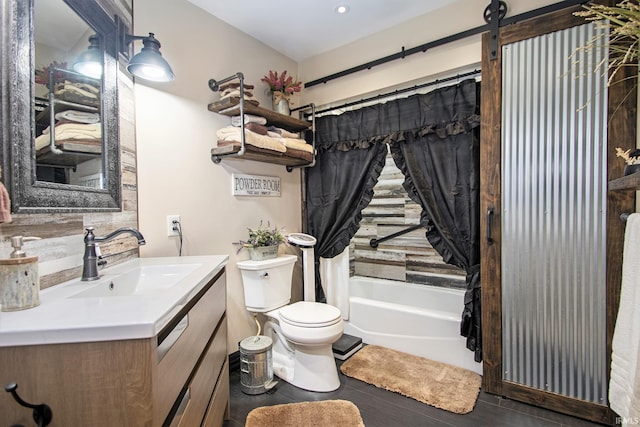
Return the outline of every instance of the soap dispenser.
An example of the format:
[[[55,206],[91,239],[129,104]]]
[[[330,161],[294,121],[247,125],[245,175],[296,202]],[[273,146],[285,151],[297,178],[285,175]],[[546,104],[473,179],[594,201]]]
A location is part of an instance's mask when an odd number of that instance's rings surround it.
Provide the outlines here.
[[[36,237],[15,236],[11,238],[11,242],[13,249],[8,259],[0,259],[0,311],[16,311],[31,308],[39,305],[39,294],[40,286],[38,266],[38,257],[34,256],[28,257],[26,253],[22,248],[24,241],[40,239]]]

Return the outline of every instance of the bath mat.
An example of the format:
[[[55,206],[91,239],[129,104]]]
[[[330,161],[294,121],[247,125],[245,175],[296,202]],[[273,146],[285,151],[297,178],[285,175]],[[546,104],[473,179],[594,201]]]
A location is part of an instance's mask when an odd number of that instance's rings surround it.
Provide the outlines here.
[[[247,415],[245,427],[298,427],[302,426],[325,427],[365,427],[358,408],[351,402],[343,400],[328,400],[324,401],[305,402],[285,404],[255,408]]]
[[[395,392],[432,406],[458,414],[465,414],[472,411],[478,396],[481,385],[481,376],[474,372],[468,370],[379,346],[367,345],[348,360],[342,364],[341,371],[346,375],[387,390]]]

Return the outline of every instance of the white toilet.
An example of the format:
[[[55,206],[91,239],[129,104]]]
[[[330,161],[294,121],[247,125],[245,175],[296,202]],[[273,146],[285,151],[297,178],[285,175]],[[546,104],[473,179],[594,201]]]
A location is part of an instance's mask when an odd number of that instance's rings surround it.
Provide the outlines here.
[[[305,301],[297,302],[290,305],[293,267],[297,259],[296,255],[284,255],[276,258],[262,261],[242,261],[237,263],[242,275],[246,307],[249,312],[264,313],[267,317],[263,333],[273,339],[273,370],[277,376],[295,386],[306,390],[318,392],[327,392],[336,390],[340,385],[339,377],[332,350],[332,344],[342,336],[344,328],[340,309],[326,304],[315,302],[315,292],[308,291],[311,286],[305,286]]]

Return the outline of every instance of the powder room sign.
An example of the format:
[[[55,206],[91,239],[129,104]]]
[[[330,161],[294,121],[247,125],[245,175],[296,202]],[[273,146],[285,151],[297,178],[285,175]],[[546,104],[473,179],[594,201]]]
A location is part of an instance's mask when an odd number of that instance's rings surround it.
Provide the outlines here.
[[[237,174],[232,174],[232,195],[239,196],[255,196],[278,197],[281,195],[281,182],[280,177]]]

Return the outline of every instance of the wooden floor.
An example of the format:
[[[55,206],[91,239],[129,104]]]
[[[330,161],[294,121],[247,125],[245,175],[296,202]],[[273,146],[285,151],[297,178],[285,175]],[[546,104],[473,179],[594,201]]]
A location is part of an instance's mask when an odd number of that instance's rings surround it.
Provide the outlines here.
[[[241,390],[239,369],[230,373],[231,419],[224,422],[224,427],[239,427],[244,426],[247,414],[256,407],[298,402],[337,399],[352,401],[359,409],[366,427],[412,427],[441,426],[542,427],[578,426],[583,427],[600,425],[518,402],[481,392],[475,407],[471,413],[464,415],[455,414],[426,405],[395,393],[386,391],[352,378],[340,374],[341,387],[337,391],[326,393],[315,393],[296,388],[280,380],[278,385],[268,393],[257,395],[246,395]]]

